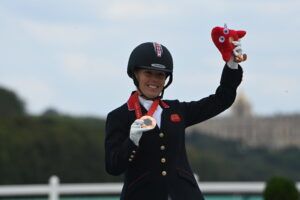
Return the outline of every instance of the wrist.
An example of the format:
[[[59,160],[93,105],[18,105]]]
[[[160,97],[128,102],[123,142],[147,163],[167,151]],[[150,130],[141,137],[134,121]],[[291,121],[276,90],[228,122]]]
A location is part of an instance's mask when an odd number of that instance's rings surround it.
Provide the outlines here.
[[[130,135],[130,140],[137,146],[139,146],[139,142],[140,138],[136,135]]]
[[[230,69],[234,69],[234,70],[238,69],[238,63],[234,61],[233,56],[232,56],[228,62],[226,64]]]

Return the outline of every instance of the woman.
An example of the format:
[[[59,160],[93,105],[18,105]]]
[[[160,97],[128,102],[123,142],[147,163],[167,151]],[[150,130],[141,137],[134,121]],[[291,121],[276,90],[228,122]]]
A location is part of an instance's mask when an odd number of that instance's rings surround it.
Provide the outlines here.
[[[162,100],[164,91],[171,83],[173,79],[173,62],[171,54],[166,47],[160,44],[148,42],[139,45],[133,51],[130,56],[128,64],[127,72],[130,78],[132,78],[137,89],[131,94],[127,103],[112,111],[107,115],[105,146],[106,168],[107,172],[113,175],[125,174],[124,180],[124,184],[121,195],[121,200],[197,200],[204,199],[195,179],[187,158],[185,144],[185,128],[213,117],[225,110],[232,105],[236,96],[236,90],[242,79],[242,69],[234,59],[237,54],[241,54],[240,44],[238,42],[233,55],[229,62],[225,64],[219,86],[214,94],[197,101],[187,102],[181,102],[177,100]],[[145,119],[141,118],[144,115],[149,116]]]

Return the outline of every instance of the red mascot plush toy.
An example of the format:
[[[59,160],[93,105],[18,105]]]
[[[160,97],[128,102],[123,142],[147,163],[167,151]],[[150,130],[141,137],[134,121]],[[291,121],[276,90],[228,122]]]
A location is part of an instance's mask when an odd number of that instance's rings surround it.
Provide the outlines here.
[[[234,48],[235,48],[235,41],[237,41],[241,38],[245,36],[246,32],[247,31],[241,30],[232,30],[227,28],[226,24],[225,23],[224,27],[215,27],[212,29],[211,36],[214,43],[222,55],[224,61],[228,62],[229,61],[232,54],[233,53],[234,53],[234,61],[237,62],[241,62],[246,60],[248,55],[237,52],[238,53],[233,52]]]

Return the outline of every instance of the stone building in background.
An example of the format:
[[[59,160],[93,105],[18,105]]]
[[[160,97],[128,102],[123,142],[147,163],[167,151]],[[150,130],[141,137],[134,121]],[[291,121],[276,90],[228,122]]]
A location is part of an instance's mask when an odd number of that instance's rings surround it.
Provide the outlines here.
[[[288,115],[260,116],[258,116],[252,113],[251,105],[245,94],[241,93],[237,98],[231,108],[231,112],[229,116],[213,118],[189,128],[188,131],[201,133],[225,139],[238,141],[247,146],[254,147],[266,147],[272,149],[279,149],[292,146],[300,147],[300,114]]]

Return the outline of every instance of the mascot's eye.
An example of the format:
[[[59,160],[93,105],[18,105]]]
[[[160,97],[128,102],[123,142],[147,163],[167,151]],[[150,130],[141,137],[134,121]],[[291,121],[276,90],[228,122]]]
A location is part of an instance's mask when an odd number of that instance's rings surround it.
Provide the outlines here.
[[[223,32],[225,33],[223,34],[229,34],[229,29],[228,28],[224,28]]]
[[[223,43],[225,41],[225,37],[224,36],[220,36],[219,38],[219,42]]]

